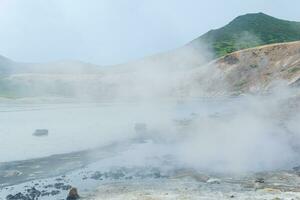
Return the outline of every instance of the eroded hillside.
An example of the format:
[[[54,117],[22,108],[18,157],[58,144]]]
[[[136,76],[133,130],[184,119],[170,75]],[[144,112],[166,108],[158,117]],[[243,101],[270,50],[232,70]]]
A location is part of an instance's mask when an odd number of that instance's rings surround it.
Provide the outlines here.
[[[223,81],[225,81],[230,91],[241,92],[255,92],[268,89],[273,85],[279,82],[283,82],[288,85],[293,86],[299,85],[300,79],[300,42],[282,43],[262,46],[235,52],[221,58],[211,63],[210,65],[214,65],[223,72]]]

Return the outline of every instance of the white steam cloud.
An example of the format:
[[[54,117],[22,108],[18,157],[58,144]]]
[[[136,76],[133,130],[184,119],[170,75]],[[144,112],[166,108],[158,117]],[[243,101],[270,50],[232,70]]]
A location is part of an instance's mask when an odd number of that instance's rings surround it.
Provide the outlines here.
[[[22,94],[27,94],[51,97],[66,97],[84,102],[109,102],[109,109],[104,111],[100,108],[98,113],[94,112],[90,117],[94,119],[99,115],[99,122],[88,123],[88,112],[74,112],[71,121],[78,117],[77,122],[83,125],[76,131],[72,130],[78,136],[73,138],[71,133],[59,137],[72,151],[104,144],[111,142],[139,138],[148,142],[140,144],[137,150],[132,149],[126,153],[122,154],[122,160],[135,159],[129,164],[142,165],[146,159],[150,163],[149,157],[162,159],[169,156],[173,158],[172,167],[184,167],[216,172],[238,172],[283,169],[290,168],[298,164],[298,144],[299,132],[300,128],[297,122],[300,116],[296,112],[298,108],[291,99],[297,98],[297,90],[285,87],[275,87],[268,94],[260,95],[246,95],[233,98],[227,96],[230,83],[225,81],[224,72],[212,64],[206,65],[209,53],[204,49],[186,47],[169,53],[155,56],[132,63],[89,72],[79,73],[59,74],[51,71],[20,73],[11,74],[6,77],[14,87],[22,85]],[[142,133],[135,132],[134,127],[137,123],[146,124],[147,130]],[[52,126],[53,130],[62,128],[66,133],[71,130],[60,122],[53,127],[53,121]],[[79,140],[87,146],[79,145]],[[33,103],[36,97],[28,100]],[[78,118],[81,114],[86,117]]]

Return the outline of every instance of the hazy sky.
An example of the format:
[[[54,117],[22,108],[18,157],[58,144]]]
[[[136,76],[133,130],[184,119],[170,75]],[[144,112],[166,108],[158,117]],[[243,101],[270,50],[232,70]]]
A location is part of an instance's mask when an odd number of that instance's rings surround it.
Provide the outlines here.
[[[279,18],[300,21],[300,0],[172,0],[0,0],[0,54],[18,61],[30,61],[34,62],[64,60],[81,60],[99,64],[113,64],[128,61],[181,46],[211,29],[223,26],[237,16],[243,14],[251,12],[264,12]]]

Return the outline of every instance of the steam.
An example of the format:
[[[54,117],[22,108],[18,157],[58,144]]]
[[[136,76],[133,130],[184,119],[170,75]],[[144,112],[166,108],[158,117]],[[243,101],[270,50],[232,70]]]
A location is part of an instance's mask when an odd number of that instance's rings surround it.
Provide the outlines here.
[[[142,139],[146,143],[135,144],[137,147],[121,153],[119,165],[124,165],[124,160],[135,160],[130,165],[144,165],[145,160],[153,164],[169,156],[173,159],[170,167],[177,168],[183,167],[215,172],[236,172],[287,169],[299,164],[298,151],[299,126],[297,122],[300,118],[297,105],[290,99],[297,99],[298,90],[277,84],[266,94],[245,95],[234,98],[230,97],[231,91],[230,83],[226,77],[226,72],[216,66],[214,62],[208,63],[211,54],[204,48],[194,48],[189,45],[172,52],[154,56],[138,61],[122,65],[96,69],[77,72],[62,73],[51,71],[35,72],[30,70],[26,73],[16,72],[5,77],[8,89],[16,91],[22,98],[31,97],[30,102],[38,101],[38,96],[69,98],[83,103],[93,102],[95,106],[104,106],[98,103],[108,102],[109,109],[105,110],[101,109],[89,116],[88,112],[74,112],[74,117],[81,126],[77,127],[77,139],[68,134],[60,139],[69,145],[77,144],[70,150],[74,151],[126,140]],[[147,131],[140,133],[134,130],[135,123],[142,123],[146,125]],[[54,128],[53,123],[51,128],[59,130],[63,126],[62,130],[68,132],[69,128],[57,122]],[[86,123],[90,117],[106,124],[93,121],[93,125]],[[86,145],[79,145],[77,141],[81,141]],[[252,38],[248,33],[244,36]],[[88,130],[84,126],[94,128]],[[89,132],[87,138],[84,132]],[[81,115],[86,116],[77,119]]]
[[[237,36],[236,36],[234,45],[235,49],[244,49],[252,47],[258,46],[263,43],[262,42],[260,38],[256,35],[252,33],[247,31],[244,31]]]
[[[299,163],[299,156],[296,148],[299,144],[292,143],[300,137],[298,132],[290,132],[288,122],[283,121],[282,116],[277,115],[281,110],[282,106],[287,103],[287,99],[282,100],[279,96],[271,95],[262,97],[258,96],[248,96],[240,98],[230,109],[231,114],[227,115],[212,117],[204,117],[195,122],[195,128],[191,130],[189,135],[179,148],[179,154],[184,162],[197,168],[221,172],[227,171],[232,172],[257,171],[266,170],[289,169]],[[298,120],[298,116],[294,113],[290,122]]]
[[[146,142],[136,145],[123,153],[111,165],[130,167],[145,166],[154,166],[163,169],[167,167],[175,169],[181,168],[196,169],[204,172],[213,173],[234,173],[253,172],[269,170],[275,170],[290,169],[295,166],[299,165],[299,126],[297,122],[299,119],[298,109],[292,110],[288,102],[295,97],[292,92],[286,96],[281,96],[283,91],[278,88],[276,93],[264,96],[250,95],[232,99],[202,99],[194,101],[186,101],[179,104],[170,101],[149,105],[140,110],[131,110],[138,113],[139,118],[131,118],[133,123],[134,121],[146,123],[148,129],[146,133],[139,133],[133,137],[141,138]],[[286,87],[284,90],[289,91]]]

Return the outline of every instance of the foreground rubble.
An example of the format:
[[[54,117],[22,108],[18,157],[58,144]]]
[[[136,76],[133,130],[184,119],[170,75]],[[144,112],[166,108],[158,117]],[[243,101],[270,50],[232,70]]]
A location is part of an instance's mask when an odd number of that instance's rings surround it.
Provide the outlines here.
[[[31,181],[16,185],[4,187],[0,189],[0,199],[13,200],[37,200],[64,199],[71,187],[76,186],[81,192],[83,199],[96,200],[108,199],[121,200],[144,200],[177,199],[181,200],[206,199],[218,200],[219,199],[253,199],[276,200],[283,199],[288,200],[292,200],[300,199],[300,178],[298,169],[287,171],[280,171],[242,174],[208,174],[190,169],[180,169],[167,171],[154,167],[128,168],[123,167],[100,171],[100,166],[95,164],[68,173],[62,176],[45,179]]]

